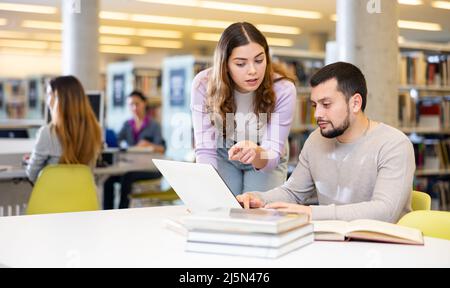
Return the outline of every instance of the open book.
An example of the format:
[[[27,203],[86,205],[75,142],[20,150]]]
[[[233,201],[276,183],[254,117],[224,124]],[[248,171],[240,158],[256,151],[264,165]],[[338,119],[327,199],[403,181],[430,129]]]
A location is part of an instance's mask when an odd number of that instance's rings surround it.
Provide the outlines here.
[[[313,221],[315,240],[343,241],[353,239],[369,241],[395,243],[403,244],[424,245],[422,232],[419,230],[394,224],[373,220],[355,220],[350,222],[340,221]]]

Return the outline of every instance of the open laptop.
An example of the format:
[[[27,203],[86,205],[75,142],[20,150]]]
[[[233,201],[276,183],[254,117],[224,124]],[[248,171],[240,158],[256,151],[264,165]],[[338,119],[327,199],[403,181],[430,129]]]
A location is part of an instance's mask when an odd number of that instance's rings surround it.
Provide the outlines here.
[[[187,207],[193,212],[197,212],[204,211],[220,207],[227,208],[242,208],[240,204],[225,183],[213,166],[209,164],[192,163],[153,159],[153,161],[156,166]]]

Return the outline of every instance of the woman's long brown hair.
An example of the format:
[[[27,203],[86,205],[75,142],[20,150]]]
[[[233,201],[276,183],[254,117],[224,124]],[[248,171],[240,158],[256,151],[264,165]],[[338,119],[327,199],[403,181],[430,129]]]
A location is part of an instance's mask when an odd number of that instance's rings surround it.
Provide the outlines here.
[[[236,107],[233,94],[235,87],[228,70],[228,60],[234,48],[246,45],[252,42],[259,44],[264,48],[267,65],[263,81],[257,89],[255,93],[254,112],[258,117],[262,113],[267,114],[267,121],[270,122],[271,115],[274,111],[276,104],[276,96],[273,87],[274,82],[284,79],[292,80],[281,66],[273,64],[269,53],[269,48],[265,36],[252,24],[245,22],[239,22],[231,25],[224,30],[217,45],[214,56],[214,63],[209,78],[207,92],[207,109],[211,116],[211,120],[214,125],[218,126],[219,123],[224,123],[223,127],[216,127],[221,129],[226,136],[226,131],[235,125],[235,123],[227,123],[226,115],[229,113],[236,113]],[[274,80],[275,74],[282,76]]]
[[[60,159],[60,164],[78,164],[93,165],[102,148],[102,142],[101,129],[82,86],[78,79],[72,76],[63,76],[52,79],[49,84],[55,97],[56,111],[52,123],[62,147],[62,155]]]

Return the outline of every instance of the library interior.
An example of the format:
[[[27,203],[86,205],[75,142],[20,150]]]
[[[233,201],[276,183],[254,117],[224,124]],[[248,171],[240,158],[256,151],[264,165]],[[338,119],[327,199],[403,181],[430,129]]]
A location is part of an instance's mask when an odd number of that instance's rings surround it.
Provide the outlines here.
[[[0,235],[0,267],[450,267],[450,1],[430,0],[209,0],[0,0]],[[367,92],[354,87],[361,72]],[[267,113],[268,121],[260,126],[259,113]],[[228,114],[232,115],[232,136],[228,136]],[[340,109],[335,97],[341,97],[346,109]],[[334,95],[324,93],[331,82]],[[263,209],[241,209],[248,205]],[[238,113],[250,115],[240,119]]]

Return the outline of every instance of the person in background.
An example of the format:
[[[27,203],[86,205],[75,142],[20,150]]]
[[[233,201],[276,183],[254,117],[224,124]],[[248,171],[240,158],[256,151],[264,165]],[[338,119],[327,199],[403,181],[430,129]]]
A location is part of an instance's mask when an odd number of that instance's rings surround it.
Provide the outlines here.
[[[53,164],[82,164],[87,165],[93,168],[100,153],[102,148],[102,136],[101,128],[90,105],[89,101],[79,80],[72,76],[61,76],[51,80],[47,88],[47,102],[52,118],[51,122],[40,129],[37,134],[37,141],[28,162],[26,170],[27,175],[30,181],[35,182],[40,172],[46,165]]]
[[[237,197],[245,208],[257,207],[275,208],[283,211],[309,214],[313,220],[340,220],[349,221],[359,219],[371,219],[394,223],[411,210],[411,196],[415,167],[415,158],[412,143],[404,133],[388,125],[369,119],[364,113],[367,102],[367,87],[365,78],[360,69],[350,63],[338,62],[324,67],[315,74],[310,81],[312,89],[311,96],[311,103],[315,110],[314,116],[319,127],[309,136],[299,156],[299,163],[287,182],[279,187],[264,193],[250,192]],[[314,205],[318,199],[319,205]]]
[[[165,144],[162,136],[160,124],[152,119],[148,114],[147,99],[140,91],[133,91],[129,96],[127,101],[133,117],[125,122],[117,137],[118,144],[122,147],[121,143],[125,142],[127,147],[149,147],[153,152],[163,154],[165,150]],[[133,183],[137,181],[153,179],[163,176],[158,172],[140,171],[135,171],[126,173],[120,176],[113,176],[108,178],[104,184],[104,194],[103,205],[104,209],[114,209],[114,186],[116,182],[121,184],[119,209],[129,208],[129,201],[128,197],[132,190]]]
[[[193,80],[191,104],[195,141],[196,162],[212,164],[218,171],[234,195],[256,190],[263,191],[274,188],[282,184],[287,179],[287,167],[288,149],[287,140],[294,114],[296,99],[296,88],[291,78],[287,76],[286,72],[272,63],[266,38],[254,25],[246,22],[239,22],[231,25],[223,32],[215,50],[213,67],[199,73]]]

